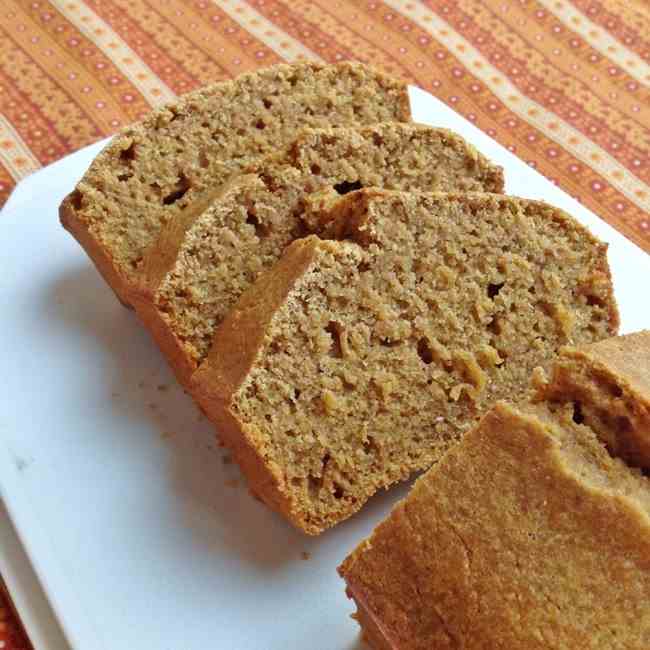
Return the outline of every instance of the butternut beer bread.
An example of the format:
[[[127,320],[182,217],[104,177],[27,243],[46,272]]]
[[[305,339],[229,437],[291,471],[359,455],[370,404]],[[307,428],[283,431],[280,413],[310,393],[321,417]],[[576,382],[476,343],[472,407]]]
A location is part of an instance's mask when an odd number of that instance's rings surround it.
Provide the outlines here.
[[[598,343],[586,346],[565,348],[553,365],[549,382],[538,385],[537,399],[557,403],[573,402],[576,406],[576,417],[592,428],[605,443],[612,454],[623,459],[630,465],[650,470],[650,331],[645,331],[604,340]]]
[[[344,193],[360,186],[377,186],[399,189],[502,191],[503,185],[502,170],[486,159],[460,137],[446,130],[419,125],[392,122],[365,127],[307,130],[283,151],[266,158],[247,170],[248,174],[234,179],[203,213],[189,210],[164,231],[145,257],[143,290],[133,300],[135,308],[170,362],[179,380],[185,385],[207,353],[216,327],[240,295],[264,268],[275,263],[291,240],[313,230],[327,236],[323,226],[332,205]]]
[[[409,495],[395,507],[388,518],[338,568],[359,610],[358,618],[375,650],[429,650],[433,648],[536,650],[646,650],[650,645],[650,480],[609,455],[591,427],[574,422],[571,404],[552,407],[547,403],[513,405],[499,401],[464,439],[416,483]]]
[[[562,344],[594,342],[617,332],[618,318],[606,257],[606,247],[566,214],[540,202],[482,193],[417,193],[365,190],[346,194],[332,208],[336,218],[323,222],[339,240],[323,240],[313,236],[292,243],[275,267],[261,275],[218,326],[208,356],[192,377],[192,391],[242,466],[253,492],[307,533],[316,534],[355,513],[374,492],[433,464],[476,422],[480,414],[496,400],[521,394],[534,367],[547,364]]]
[[[383,121],[409,121],[410,113],[406,85],[357,63],[327,65],[309,62],[277,66],[242,75],[234,80],[218,83],[188,94],[175,103],[153,112],[142,122],[124,130],[100,153],[75,189],[62,203],[60,213],[62,223],[79,241],[124,304],[130,304],[130,288],[137,282],[142,258],[147,248],[155,242],[163,226],[177,218],[194,203],[217,188],[233,174],[293,139],[300,128],[368,124]]]

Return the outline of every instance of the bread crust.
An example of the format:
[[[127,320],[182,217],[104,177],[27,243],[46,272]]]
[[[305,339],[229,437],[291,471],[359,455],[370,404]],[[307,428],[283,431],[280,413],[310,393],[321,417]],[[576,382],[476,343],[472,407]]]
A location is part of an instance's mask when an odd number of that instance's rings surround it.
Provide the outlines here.
[[[338,568],[360,610],[359,620],[377,649],[423,650],[435,647],[504,648],[511,650],[556,650],[574,648],[594,650],[641,650],[647,647],[650,630],[650,489],[643,480],[607,456],[593,436],[542,411],[523,410],[501,401],[492,408],[474,430],[436,466],[417,481],[411,493]]]
[[[282,471],[267,460],[261,451],[264,445],[261,432],[244,425],[234,412],[233,397],[240,388],[264,344],[267,328],[279,307],[283,304],[294,285],[311,263],[320,240],[314,236],[291,243],[279,263],[260,277],[257,283],[250,288],[216,330],[212,349],[204,363],[192,376],[189,384],[193,397],[216,427],[225,444],[232,449],[246,476],[251,492],[270,507],[284,516],[297,527],[311,534],[321,532],[316,528],[310,528],[295,510],[295,505],[287,494]]]
[[[560,404],[571,402],[577,403],[577,415],[600,435],[612,453],[633,466],[650,470],[650,329],[631,334],[607,339],[587,346],[565,347],[552,367],[550,380],[537,386],[536,399]]]
[[[84,222],[78,218],[74,205],[76,195],[74,191],[65,197],[59,208],[59,217],[62,225],[77,241],[85,251],[102,277],[112,290],[120,303],[128,309],[132,308],[131,288],[129,284],[124,281],[108,251],[97,238],[93,237]]]
[[[198,367],[193,358],[188,354],[183,341],[179,338],[168,316],[156,299],[156,292],[164,275],[172,266],[182,241],[182,236],[193,220],[215,201],[220,202],[222,210],[229,210],[236,198],[245,188],[259,185],[258,177],[251,175],[241,175],[232,179],[207,197],[188,208],[182,218],[176,221],[174,229],[170,228],[165,229],[164,236],[155,244],[155,255],[150,255],[141,280],[131,288],[129,294],[131,302],[140,320],[149,332],[168,362],[178,381],[186,390],[190,390],[190,378]]]

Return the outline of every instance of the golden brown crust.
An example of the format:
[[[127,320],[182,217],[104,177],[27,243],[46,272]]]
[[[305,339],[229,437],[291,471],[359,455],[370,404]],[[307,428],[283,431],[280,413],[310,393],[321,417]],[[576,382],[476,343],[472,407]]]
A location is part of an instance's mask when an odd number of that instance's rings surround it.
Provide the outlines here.
[[[227,446],[246,477],[250,492],[273,510],[281,514],[290,521],[292,520],[292,505],[285,495],[283,489],[282,475],[278,468],[267,462],[260,454],[257,442],[258,436],[257,432],[247,429],[231,412],[225,403],[218,404],[214,399],[202,402],[199,394],[194,394],[199,404],[207,406],[206,413],[215,426],[222,443]]]
[[[650,330],[632,334],[610,338],[588,346],[564,348],[552,368],[550,381],[537,386],[536,399],[560,403],[573,402],[577,403],[576,416],[594,429],[613,454],[624,459],[633,466],[650,469]]]
[[[74,207],[75,195],[74,191],[64,198],[59,208],[59,216],[62,226],[73,236],[86,252],[103,278],[115,294],[120,303],[125,307],[130,309],[132,300],[130,287],[118,272],[116,267],[107,250],[89,231],[86,224],[78,218]]]
[[[618,381],[631,393],[633,399],[643,404],[646,409],[650,408],[650,329],[603,340],[588,346],[583,346],[566,350],[563,355],[583,360],[598,370],[605,372]]]
[[[295,242],[288,248],[279,263],[260,277],[257,283],[247,291],[215,332],[215,343],[207,359],[191,378],[189,384],[193,396],[216,427],[225,442],[233,451],[247,478],[251,491],[267,505],[282,514],[299,528],[305,528],[294,514],[294,506],[286,492],[282,472],[266,459],[261,452],[261,433],[253,428],[245,426],[233,412],[232,397],[240,387],[263,344],[269,323],[295,283],[312,261],[319,239],[314,236]],[[305,530],[312,534],[317,531]]]
[[[204,392],[209,400],[213,396],[228,400],[240,386],[250,369],[263,344],[267,329],[278,308],[286,301],[288,294],[313,260],[315,251],[319,244],[324,244],[315,235],[296,241],[289,246],[276,266],[263,273],[254,285],[243,294],[235,306],[221,323],[215,332],[213,345],[206,359],[194,376],[192,382],[197,391]]]
[[[641,650],[647,648],[650,631],[650,489],[647,480],[635,475],[605,453],[592,433],[542,409],[522,409],[500,402],[441,462],[417,481],[411,493],[342,564],[338,571],[346,579],[351,597],[359,599],[386,632],[384,649],[423,650],[433,648],[507,648],[511,650],[565,650],[576,648],[595,650]]]
[[[352,616],[358,623],[361,628],[363,638],[369,646],[375,650],[396,650],[396,646],[391,641],[389,631],[384,628],[378,619],[366,604],[361,594],[357,592],[353,592],[351,588],[346,588],[346,594],[349,598],[354,600],[357,610]]]
[[[259,182],[256,176],[242,175],[232,179],[206,197],[187,208],[184,214],[174,222],[174,228],[168,228],[163,231],[163,236],[156,242],[150,255],[146,258],[148,262],[144,268],[141,279],[130,291],[131,302],[144,326],[148,329],[154,340],[167,360],[177,379],[184,388],[189,389],[191,375],[198,368],[194,358],[187,354],[183,340],[179,338],[163,306],[156,301],[156,290],[165,274],[172,265],[183,240],[183,235],[191,223],[207,206],[215,201],[219,201],[223,210],[229,210],[241,192],[247,187],[256,186]]]

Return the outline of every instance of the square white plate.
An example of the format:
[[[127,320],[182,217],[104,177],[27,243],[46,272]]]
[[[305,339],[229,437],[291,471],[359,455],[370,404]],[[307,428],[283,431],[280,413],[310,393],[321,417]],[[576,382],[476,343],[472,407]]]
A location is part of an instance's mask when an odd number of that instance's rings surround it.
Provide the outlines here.
[[[77,244],[59,225],[56,206],[79,178],[99,146],[94,145],[38,173],[21,185],[0,218],[3,270],[0,280],[2,315],[0,353],[3,369],[0,416],[0,487],[6,506],[43,588],[72,647],[94,650],[111,649],[351,650],[360,647],[357,626],[348,616],[352,609],[335,567],[406,492],[405,485],[378,496],[357,516],[315,540],[302,535],[249,496],[235,466],[224,463],[225,451],[216,447],[212,429],[173,380],[161,356],[131,313],[120,306]],[[505,169],[508,193],[542,199],[566,209],[611,244],[610,257],[625,332],[650,327],[647,285],[650,274],[650,258],[621,235],[439,101],[414,88],[412,100],[416,120],[455,129]]]

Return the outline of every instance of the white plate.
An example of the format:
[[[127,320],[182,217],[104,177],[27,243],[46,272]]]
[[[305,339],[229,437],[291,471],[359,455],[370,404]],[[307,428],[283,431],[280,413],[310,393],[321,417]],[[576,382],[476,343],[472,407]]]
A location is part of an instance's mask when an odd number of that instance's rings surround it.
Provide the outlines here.
[[[235,466],[223,463],[224,451],[216,448],[211,428],[173,381],[162,358],[132,314],[120,306],[79,247],[58,223],[57,205],[64,194],[71,189],[96,150],[96,145],[38,173],[21,188],[0,218],[2,332],[0,348],[3,370],[0,417],[0,490],[35,571],[72,646],[87,649],[123,649],[350,650],[359,646],[357,626],[347,615],[353,610],[334,568],[407,489],[403,486],[377,497],[357,516],[317,539],[306,538],[249,496]],[[611,245],[610,256],[625,332],[650,326],[650,314],[641,294],[650,276],[650,258],[597,217],[437,100],[422,91],[412,91],[415,119],[455,129],[505,169],[509,193],[544,199],[569,211]]]

